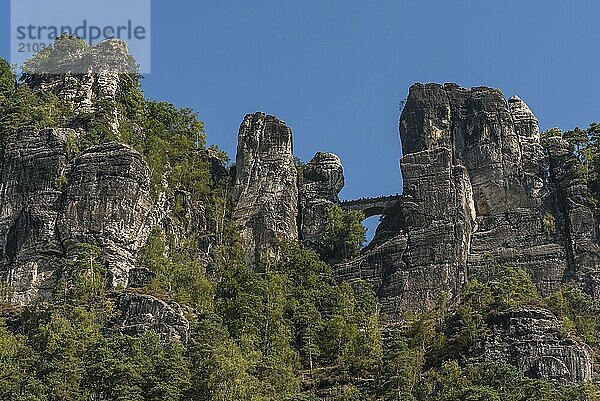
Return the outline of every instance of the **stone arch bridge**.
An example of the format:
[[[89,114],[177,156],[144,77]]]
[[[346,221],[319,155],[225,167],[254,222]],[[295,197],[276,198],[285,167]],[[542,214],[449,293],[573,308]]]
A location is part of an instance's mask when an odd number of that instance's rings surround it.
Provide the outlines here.
[[[359,210],[363,212],[366,218],[383,214],[385,210],[392,206],[402,198],[402,195],[398,194],[394,195],[369,198],[364,198],[353,200],[340,201],[340,206],[346,210]]]

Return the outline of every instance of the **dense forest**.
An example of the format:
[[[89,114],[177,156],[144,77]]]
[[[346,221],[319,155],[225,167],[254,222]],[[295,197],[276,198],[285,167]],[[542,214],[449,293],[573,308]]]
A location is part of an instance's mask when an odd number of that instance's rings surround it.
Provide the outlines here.
[[[98,260],[98,247],[79,243],[64,262],[63,274],[52,302],[35,302],[22,308],[4,302],[0,327],[0,400],[103,401],[250,400],[315,400],[325,395],[338,400],[470,400],[600,400],[600,387],[592,383],[557,386],[549,382],[528,378],[516,368],[500,360],[476,364],[470,361],[467,350],[487,333],[486,321],[502,311],[519,306],[544,306],[564,321],[565,337],[579,338],[598,351],[597,334],[600,322],[600,306],[578,288],[568,285],[550,296],[541,297],[526,270],[497,264],[490,256],[486,273],[470,279],[459,302],[450,303],[441,293],[438,307],[429,313],[406,316],[402,323],[390,322],[380,310],[374,289],[364,281],[337,282],[332,274],[336,264],[358,254],[366,238],[361,213],[332,207],[328,214],[322,253],[317,253],[296,242],[281,243],[281,257],[271,264],[250,269],[245,263],[239,233],[231,217],[232,202],[229,176],[213,177],[210,164],[196,155],[207,148],[203,124],[192,110],[144,99],[140,76],[123,73],[116,103],[101,105],[92,114],[75,114],[69,103],[52,94],[33,92],[31,82],[36,80],[36,64],[45,61],[44,54],[29,62],[20,77],[5,60],[0,60],[0,141],[25,126],[46,127],[83,126],[83,134],[70,140],[71,158],[91,146],[108,141],[127,143],[142,154],[150,169],[153,195],[182,189],[191,194],[191,200],[205,209],[209,230],[215,237],[209,260],[199,257],[202,238],[175,239],[156,226],[141,252],[138,264],[154,273],[154,279],[141,289],[106,289],[104,267]],[[135,291],[181,303],[192,326],[190,342],[162,341],[154,332],[138,336],[122,334],[112,328],[116,312],[113,302],[113,291]],[[600,125],[592,124],[588,129],[548,130],[543,137],[561,136],[571,144],[571,172],[597,191],[600,184]],[[120,118],[118,131],[110,129],[110,119],[116,109]],[[212,146],[223,167],[229,167],[229,157]],[[188,218],[175,207],[172,220]],[[2,286],[3,299],[8,300],[11,288]],[[549,215],[548,231],[554,226]],[[335,386],[335,393],[323,393]]]

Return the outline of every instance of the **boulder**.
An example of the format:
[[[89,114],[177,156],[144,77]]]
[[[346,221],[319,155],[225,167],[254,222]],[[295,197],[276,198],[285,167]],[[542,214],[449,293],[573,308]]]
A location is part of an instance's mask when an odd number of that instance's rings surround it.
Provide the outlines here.
[[[128,292],[120,293],[116,296],[116,304],[117,308],[121,313],[114,329],[124,334],[137,336],[153,331],[164,341],[175,339],[180,341],[185,344],[189,341],[190,335],[190,324],[185,316],[183,308],[175,302],[167,302],[150,295]]]

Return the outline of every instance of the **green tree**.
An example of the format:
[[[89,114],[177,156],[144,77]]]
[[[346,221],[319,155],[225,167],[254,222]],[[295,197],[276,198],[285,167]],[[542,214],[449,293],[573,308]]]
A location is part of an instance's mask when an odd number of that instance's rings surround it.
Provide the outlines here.
[[[5,107],[4,102],[11,97],[13,93],[15,88],[16,78],[15,74],[10,64],[4,59],[0,58],[0,111]]]
[[[10,134],[23,127],[30,126],[37,128],[45,128],[62,126],[73,114],[71,103],[58,99],[54,94],[34,94],[28,85],[19,85],[10,96],[5,99],[2,107],[4,112],[0,116],[0,133],[3,133],[3,141]]]
[[[146,289],[150,293],[161,296],[172,297],[178,301],[194,308],[198,311],[207,311],[213,308],[214,287],[207,277],[203,262],[194,256],[193,246],[186,242],[172,250],[167,244],[167,239],[161,228],[155,226],[140,253],[138,261],[139,266],[147,268],[156,275]]]
[[[529,273],[525,269],[512,267],[499,264],[492,258],[488,258],[487,266],[477,273],[475,278],[488,287],[492,302],[486,308],[494,308],[498,310],[502,310],[526,304],[535,305],[540,305],[542,301]]]
[[[94,400],[139,401],[143,401],[143,375],[145,368],[143,356],[144,352],[140,340],[124,335],[116,335],[111,337],[101,337],[92,346],[85,361],[84,380],[85,386],[90,390],[90,398]]]
[[[126,141],[142,153],[151,170],[151,181],[154,192],[158,193],[165,189],[172,192],[177,189],[184,189],[190,192],[192,199],[198,199],[207,196],[210,186],[210,177],[208,165],[202,158],[198,156],[197,150],[204,148],[205,144],[204,126],[191,109],[178,109],[171,103],[146,101],[143,111],[139,110],[134,113],[143,117],[135,124],[143,129],[143,136],[130,135]],[[165,181],[168,188],[162,188]]]
[[[400,331],[396,330],[392,334],[389,346],[386,350],[382,366],[382,371],[380,376],[382,397],[385,401],[409,401],[416,400],[413,391],[419,381],[421,372],[424,362],[424,352],[420,349],[411,347]]]
[[[97,300],[103,296],[105,287],[107,270],[99,261],[100,249],[93,245],[80,242],[67,251],[70,256],[65,262],[62,271],[62,277],[57,289],[57,298],[62,300],[62,304],[72,303],[79,304],[88,303],[92,301]]]
[[[559,390],[558,395],[556,399],[560,401],[596,401],[600,400],[600,389],[597,384],[586,382],[582,383],[569,385],[564,387]]]
[[[345,210],[337,205],[331,205],[327,210],[323,234],[323,241],[321,252],[323,259],[329,263],[334,263],[342,261],[357,255],[366,239],[366,230],[362,223],[364,219],[364,215],[361,211]]]
[[[597,344],[597,335],[600,324],[600,306],[588,295],[578,288],[573,285],[567,285],[545,299],[545,302],[554,313],[562,319],[565,330],[582,338],[589,344],[593,346]]]
[[[286,295],[286,316],[290,318],[294,335],[295,348],[299,350],[302,366],[311,370],[319,363],[322,352],[319,339],[324,327],[323,311],[329,301],[333,296],[335,284],[330,266],[320,260],[316,253],[305,248],[296,241],[282,245],[282,257],[274,270],[278,274],[284,275],[287,279],[285,291]]]
[[[263,295],[263,311],[260,315],[261,341],[260,351],[263,359],[258,367],[258,377],[269,383],[269,388],[272,398],[289,398],[300,391],[300,383],[296,373],[299,367],[298,354],[292,347],[292,334],[290,325],[285,316],[287,309],[286,287],[287,283],[287,276],[279,274],[269,274],[266,278]]]
[[[492,388],[488,386],[472,386],[464,389],[461,396],[461,400],[468,401],[501,401],[497,391]]]
[[[38,356],[35,352],[27,343],[27,337],[22,335],[14,335],[8,331],[3,321],[0,321],[0,399],[8,401],[35,400],[43,400],[46,393],[46,387],[38,378],[36,374],[36,370],[38,363]]]
[[[338,365],[342,370],[354,373],[367,372],[377,368],[382,354],[381,336],[378,319],[379,314],[377,301],[370,287],[358,279],[354,282],[343,282],[336,289],[336,295],[335,302],[331,311],[331,317],[326,321],[323,336],[323,353],[329,356],[330,360]]]
[[[143,352],[143,364],[144,368],[143,379],[144,384],[142,388],[145,401],[175,401],[186,400],[185,395],[189,388],[191,380],[188,360],[183,356],[184,349],[181,343],[177,340],[170,340],[166,342],[161,342],[156,333],[150,332],[139,338]]]
[[[238,345],[229,335],[223,326],[221,319],[212,313],[201,317],[193,326],[192,344],[188,347],[187,356],[190,361],[191,383],[188,392],[188,399],[196,401],[209,400],[235,401],[242,400],[256,400],[261,398],[261,389],[258,380],[251,375],[252,364],[246,359]]]
[[[84,358],[97,339],[101,336],[100,327],[95,321],[93,314],[80,307],[57,309],[51,314],[48,322],[40,326],[39,333],[34,339],[34,347],[40,356],[37,369],[38,373],[48,388],[48,399],[52,401],[73,401],[86,400],[88,396],[88,390],[83,386],[84,366]]]

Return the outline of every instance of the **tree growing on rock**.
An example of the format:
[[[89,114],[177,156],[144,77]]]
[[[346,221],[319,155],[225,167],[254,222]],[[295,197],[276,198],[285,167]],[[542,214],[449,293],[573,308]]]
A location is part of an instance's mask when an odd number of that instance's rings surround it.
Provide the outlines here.
[[[364,219],[364,213],[360,211],[346,210],[337,205],[332,205],[327,209],[326,218],[326,222],[324,228],[322,254],[323,259],[329,263],[334,263],[343,261],[351,258],[357,255],[366,239],[366,230],[362,223]]]

